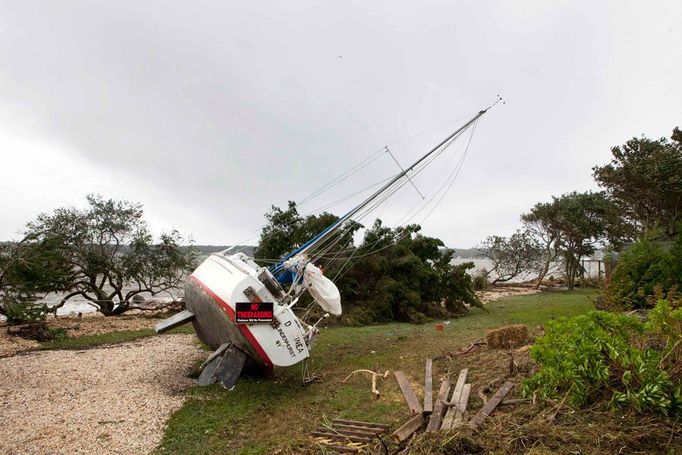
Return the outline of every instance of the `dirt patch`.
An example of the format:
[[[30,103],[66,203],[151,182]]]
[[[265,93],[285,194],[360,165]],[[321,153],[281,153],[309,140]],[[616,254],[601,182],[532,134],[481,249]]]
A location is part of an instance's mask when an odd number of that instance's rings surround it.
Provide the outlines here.
[[[97,335],[110,332],[119,331],[150,329],[163,318],[168,316],[166,313],[156,313],[148,314],[144,313],[130,314],[126,314],[119,316],[105,317],[97,313],[80,318],[76,317],[61,317],[57,319],[52,318],[48,319],[48,325],[52,328],[62,328],[66,330],[69,337],[73,337],[91,335]]]
[[[154,313],[139,312],[113,317],[105,317],[100,314],[88,314],[81,317],[70,317],[48,318],[45,322],[47,329],[64,329],[68,337],[75,337],[93,335],[119,331],[132,331],[146,329],[152,329],[157,322],[168,316],[168,313]],[[0,326],[0,357],[9,356],[40,347],[38,342],[9,335],[7,326]]]
[[[0,435],[0,453],[9,454],[136,454],[149,453],[160,443],[167,419],[184,401],[184,391],[193,384],[187,375],[193,363],[205,356],[191,335],[166,335],[118,345],[102,347],[85,351],[43,351],[0,359]]]

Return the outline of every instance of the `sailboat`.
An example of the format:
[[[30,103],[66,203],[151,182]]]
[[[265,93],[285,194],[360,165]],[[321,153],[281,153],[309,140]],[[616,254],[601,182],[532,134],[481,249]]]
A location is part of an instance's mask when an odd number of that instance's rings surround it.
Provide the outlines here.
[[[478,113],[409,166],[403,169],[367,198],[314,237],[269,267],[261,266],[243,252],[232,253],[230,249],[212,254],[190,275],[185,287],[186,309],[156,325],[156,332],[162,333],[186,323],[192,322],[197,335],[202,342],[215,350],[203,364],[198,380],[199,385],[219,384],[228,389],[234,386],[245,367],[270,372],[275,368],[292,366],[307,359],[319,331],[317,326],[322,319],[311,325],[305,322],[294,313],[293,309],[305,292],[309,293],[315,301],[327,314],[338,315],[342,313],[340,293],[336,286],[314,263],[321,253],[327,251],[345,224],[362,211],[379,203],[410,179],[411,174],[428,165],[432,160],[498,102]]]

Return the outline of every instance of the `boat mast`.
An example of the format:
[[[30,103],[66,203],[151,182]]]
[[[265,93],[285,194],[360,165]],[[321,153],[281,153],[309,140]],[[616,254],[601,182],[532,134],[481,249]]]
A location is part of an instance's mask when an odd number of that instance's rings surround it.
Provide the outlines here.
[[[369,204],[395,183],[405,176],[418,165],[434,153],[458,134],[467,128],[487,112],[488,108],[482,110],[466,123],[451,134],[419,159],[396,176],[357,206],[352,209],[333,224],[328,227],[315,237],[288,255],[276,266],[275,270],[279,270],[283,261],[298,254],[302,254],[318,245],[325,240],[338,228],[345,222]]]

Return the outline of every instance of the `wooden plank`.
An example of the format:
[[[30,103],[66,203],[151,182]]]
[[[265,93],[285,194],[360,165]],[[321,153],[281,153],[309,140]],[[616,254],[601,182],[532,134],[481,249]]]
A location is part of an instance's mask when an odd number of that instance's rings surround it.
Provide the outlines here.
[[[494,410],[507,394],[513,387],[513,383],[507,381],[499,388],[493,396],[478,412],[470,421],[469,424],[472,429],[477,429],[481,424]]]
[[[446,379],[441,384],[437,400],[434,406],[434,410],[430,417],[429,422],[427,426],[426,432],[432,432],[436,431],[440,428],[442,421],[443,416],[446,408],[443,402],[447,400],[451,387],[450,381]]]
[[[423,413],[423,409],[417,398],[413,389],[405,375],[402,371],[395,371],[394,374],[410,411],[410,415],[414,415]]]
[[[331,429],[324,427],[319,427],[315,430],[321,432],[326,432],[330,431],[345,435],[354,436],[368,437],[372,438],[378,434],[375,432],[370,433],[366,431],[361,431],[344,428],[339,428],[335,426]]]
[[[314,437],[329,439],[341,440],[346,441],[357,442],[368,443],[372,441],[372,437],[356,436],[344,435],[336,433],[329,431],[314,431],[310,433]]]
[[[331,421],[335,424],[339,424],[352,425],[360,427],[373,428],[378,428],[387,430],[391,427],[386,424],[367,422],[358,421],[343,419],[334,419]]]
[[[356,431],[360,431],[365,433],[371,435],[381,434],[387,432],[387,429],[381,428],[376,428],[364,427],[360,426],[335,423],[332,428],[339,429],[347,429]]]
[[[459,426],[463,423],[464,419],[464,414],[466,411],[468,405],[468,401],[471,389],[471,384],[465,384],[461,394],[460,399],[458,403],[458,408],[454,419],[451,428],[455,428]]]
[[[325,450],[324,454],[325,453],[358,453],[359,449],[354,447],[345,446],[323,445],[322,446]]]
[[[455,404],[459,402],[460,397],[468,376],[468,369],[462,369],[459,376],[452,395],[450,402],[451,403]],[[449,406],[443,419],[441,427],[443,429],[451,429],[457,411],[456,406]]]
[[[417,414],[405,423],[399,428],[391,435],[398,443],[402,443],[405,441],[420,428],[421,428],[424,422],[425,418],[423,414]]]
[[[432,359],[427,359],[425,367],[425,380],[424,395],[424,399],[423,414],[430,415],[433,411],[432,383]]]

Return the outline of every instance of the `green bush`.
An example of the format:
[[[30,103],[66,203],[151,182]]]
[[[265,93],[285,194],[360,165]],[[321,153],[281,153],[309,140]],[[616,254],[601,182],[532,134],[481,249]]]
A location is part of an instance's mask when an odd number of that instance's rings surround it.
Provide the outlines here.
[[[675,249],[668,251],[658,244],[643,240],[635,243],[618,257],[617,263],[606,292],[607,299],[612,305],[627,308],[642,308],[647,306],[647,298],[653,295],[657,286],[667,291],[673,286],[679,283],[679,277],[675,276],[675,263],[682,261],[682,247],[678,258]]]
[[[3,312],[7,319],[8,324],[13,325],[38,322],[44,319],[48,311],[47,307],[45,305],[13,300],[14,301],[5,301],[2,305]]]
[[[488,279],[488,273],[484,268],[474,275],[473,280],[473,288],[478,291],[485,290],[489,286]]]
[[[545,333],[531,350],[531,356],[539,366],[538,372],[524,383],[524,395],[530,395],[535,392],[544,397],[556,398],[564,395],[572,405],[581,406],[603,399],[610,400],[614,406],[633,408],[638,411],[658,412],[667,415],[682,415],[682,392],[680,382],[681,366],[682,310],[665,299],[657,303],[647,324],[634,317],[600,311],[595,311],[569,319],[564,318],[548,323]]]

